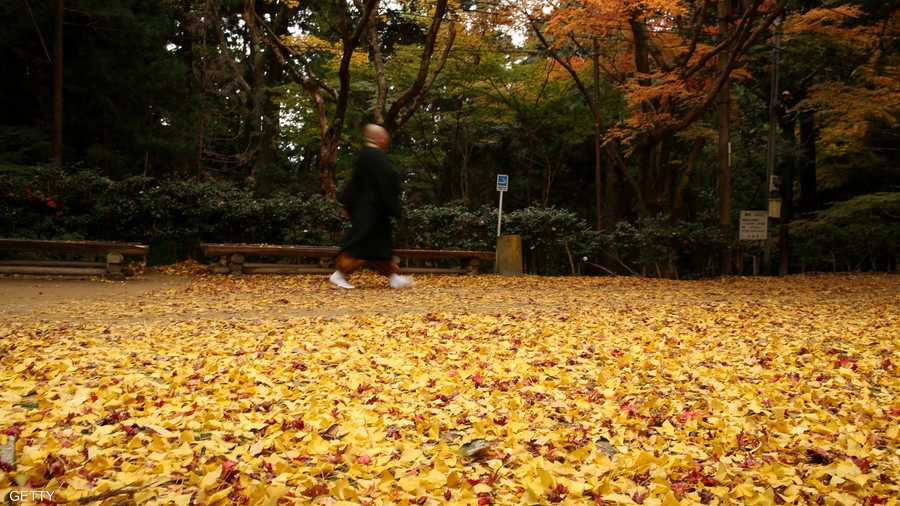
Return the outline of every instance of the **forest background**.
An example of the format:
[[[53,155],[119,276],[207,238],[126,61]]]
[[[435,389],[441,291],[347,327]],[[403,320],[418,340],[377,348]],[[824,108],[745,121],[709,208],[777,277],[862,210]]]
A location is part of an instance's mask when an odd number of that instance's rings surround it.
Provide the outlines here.
[[[154,264],[196,256],[200,241],[333,244],[343,229],[333,194],[349,176],[363,123],[374,121],[385,125],[394,137],[390,156],[403,177],[407,214],[399,224],[398,243],[408,247],[493,249],[498,173],[510,175],[504,231],[523,235],[529,273],[610,272],[681,278],[748,272],[750,256],[764,257],[763,244],[737,242],[739,212],[768,208],[767,170],[780,178],[781,219],[774,220],[771,272],[819,270],[896,270],[900,261],[900,94],[898,2],[878,0],[578,0],[567,2],[524,0],[339,0],[323,1],[181,0],[16,0],[0,4],[0,69],[0,237],[130,240],[151,243]]]

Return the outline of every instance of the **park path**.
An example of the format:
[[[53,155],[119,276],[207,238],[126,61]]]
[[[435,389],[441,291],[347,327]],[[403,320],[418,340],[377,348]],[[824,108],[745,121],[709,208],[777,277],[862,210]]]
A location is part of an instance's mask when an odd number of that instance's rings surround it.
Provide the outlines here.
[[[122,321],[147,321],[201,319],[240,319],[448,313],[515,314],[536,311],[575,313],[588,308],[612,311],[635,310],[662,304],[675,308],[696,305],[713,308],[739,297],[757,309],[801,307],[811,299],[825,305],[850,306],[883,300],[900,300],[900,276],[836,275],[793,276],[786,278],[738,278],[698,281],[680,281],[628,278],[549,278],[533,277],[507,278],[489,275],[474,277],[440,276],[418,276],[418,286],[406,291],[389,290],[384,280],[372,274],[356,275],[356,290],[340,291],[332,288],[322,275],[284,276],[247,276],[183,275],[152,272],[123,282],[112,282],[96,278],[86,279],[26,277],[0,277],[0,319],[57,321],[84,319]]]

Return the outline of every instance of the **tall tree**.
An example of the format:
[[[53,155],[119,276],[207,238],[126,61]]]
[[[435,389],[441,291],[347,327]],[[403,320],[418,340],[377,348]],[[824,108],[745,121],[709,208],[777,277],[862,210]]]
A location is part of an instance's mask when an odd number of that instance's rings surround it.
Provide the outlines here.
[[[54,47],[52,93],[53,99],[52,138],[51,161],[57,165],[62,164],[63,107],[63,48],[64,0],[57,0],[54,27]]]
[[[335,27],[338,37],[338,48],[340,57],[338,67],[338,87],[335,91],[313,64],[313,59],[290,42],[282,40],[278,33],[261,17],[256,16],[256,22],[263,27],[268,41],[276,58],[287,69],[289,74],[310,96],[316,107],[318,125],[321,138],[318,156],[318,169],[321,194],[333,199],[336,194],[335,180],[334,176],[338,150],[348,109],[351,89],[351,77],[350,70],[351,60],[369,24],[370,19],[379,4],[378,0],[367,0],[362,3],[355,19],[351,15],[350,8],[345,0],[338,0],[333,5],[333,9],[328,14],[328,21]],[[334,103],[333,112],[329,113],[329,102]]]
[[[370,21],[366,31],[367,41],[370,52],[370,57],[375,70],[376,84],[376,97],[373,115],[376,122],[383,125],[392,133],[401,129],[424,103],[425,98],[443,69],[453,46],[456,36],[456,23],[450,20],[446,40],[437,62],[433,62],[441,28],[448,16],[448,0],[437,0],[434,5],[430,25],[424,39],[419,60],[418,70],[413,81],[406,90],[398,94],[392,103],[388,105],[389,86],[385,70],[385,53],[382,49],[374,16]],[[362,6],[362,0],[355,0],[359,8]],[[434,70],[430,69],[434,64]]]
[[[719,185],[718,191],[720,232],[725,239],[721,257],[721,265],[722,273],[726,275],[731,274],[732,268],[731,196],[732,186],[730,120],[731,120],[731,80],[729,74],[728,61],[729,49],[724,49],[718,58],[719,68],[719,75],[724,77],[717,101]],[[718,0],[718,30],[721,41],[726,39],[730,28],[731,8],[731,0]]]
[[[692,2],[611,0],[602,2],[573,2],[562,4],[551,10],[539,10],[529,3],[519,8],[538,38],[551,54],[567,52],[584,60],[588,53],[580,49],[579,39],[601,34],[606,47],[600,66],[606,79],[624,89],[630,110],[629,116],[614,123],[603,139],[617,175],[630,186],[635,197],[638,214],[645,216],[661,212],[671,212],[672,202],[684,200],[678,193],[688,186],[677,182],[691,175],[691,163],[675,163],[674,157],[679,152],[690,159],[693,148],[679,149],[684,137],[694,146],[703,144],[694,125],[706,116],[711,105],[720,97],[733,72],[741,66],[742,59],[759,40],[786,4],[785,0],[776,2],[764,11],[764,0],[748,0],[741,16],[734,20],[734,29],[722,34],[717,42],[712,37],[718,33],[717,18],[712,12],[714,1]],[[584,96],[590,96],[577,73],[585,65],[569,63],[569,73]],[[636,166],[636,174],[628,167],[631,159]]]

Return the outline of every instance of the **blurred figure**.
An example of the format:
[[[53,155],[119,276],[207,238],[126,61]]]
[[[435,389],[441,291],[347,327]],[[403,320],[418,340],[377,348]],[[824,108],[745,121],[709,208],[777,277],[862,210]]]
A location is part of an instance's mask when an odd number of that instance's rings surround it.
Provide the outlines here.
[[[394,217],[399,218],[402,212],[400,197],[400,179],[387,158],[385,152],[389,145],[389,135],[383,127],[369,123],[364,129],[364,146],[356,162],[350,181],[338,195],[338,199],[350,219],[352,227],[341,241],[341,250],[336,259],[336,270],[329,279],[333,285],[346,289],[354,288],[347,279],[351,274],[367,263],[381,274],[389,277],[390,288],[405,288],[413,285],[412,278],[399,275],[399,267],[393,260],[392,227],[390,219]]]

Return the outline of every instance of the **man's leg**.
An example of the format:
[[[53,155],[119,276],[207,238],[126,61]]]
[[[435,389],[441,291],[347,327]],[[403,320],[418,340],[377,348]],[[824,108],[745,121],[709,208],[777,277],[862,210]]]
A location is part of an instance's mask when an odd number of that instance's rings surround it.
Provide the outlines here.
[[[398,264],[393,261],[380,260],[376,261],[369,261],[369,265],[380,274],[389,277],[393,274],[399,274],[400,270]]]
[[[353,287],[346,278],[360,268],[366,261],[354,258],[345,252],[341,252],[335,259],[336,270],[329,279],[330,282],[338,287],[348,289]]]
[[[379,273],[389,278],[391,288],[405,288],[413,285],[414,284],[411,278],[407,276],[403,276],[399,274],[400,271],[398,263],[392,261],[370,261],[369,264]]]

